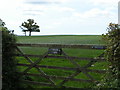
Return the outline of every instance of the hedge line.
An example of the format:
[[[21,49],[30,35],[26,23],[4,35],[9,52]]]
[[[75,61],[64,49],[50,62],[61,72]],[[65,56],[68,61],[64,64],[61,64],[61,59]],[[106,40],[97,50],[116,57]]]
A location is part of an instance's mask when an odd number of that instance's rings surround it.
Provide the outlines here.
[[[95,87],[100,88],[115,88],[120,89],[120,77],[119,79],[120,75],[120,28],[118,24],[114,24],[110,23],[107,29],[108,29],[108,33],[104,34],[103,33],[103,38],[106,42],[107,48],[105,52],[105,57],[106,59],[109,63],[108,69],[106,74],[101,82],[102,83],[97,84],[97,86]]]
[[[12,89],[15,90],[20,87],[20,84],[19,79],[20,81],[20,77],[17,73],[16,75],[17,68],[16,65],[17,61],[13,55],[14,53],[15,55],[16,51],[14,47],[13,48],[13,44],[17,43],[16,42],[16,39],[14,35],[13,34],[9,34],[11,33],[7,30],[8,29],[4,27],[0,28],[2,29],[2,89],[4,90],[8,90]]]

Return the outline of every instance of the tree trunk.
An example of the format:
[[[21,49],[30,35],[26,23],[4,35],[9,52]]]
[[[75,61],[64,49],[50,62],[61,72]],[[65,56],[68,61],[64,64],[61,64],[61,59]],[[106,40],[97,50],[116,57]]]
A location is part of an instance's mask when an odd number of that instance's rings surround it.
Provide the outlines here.
[[[26,30],[25,32],[25,37],[26,35]]]
[[[31,31],[29,31],[29,36],[31,36]]]

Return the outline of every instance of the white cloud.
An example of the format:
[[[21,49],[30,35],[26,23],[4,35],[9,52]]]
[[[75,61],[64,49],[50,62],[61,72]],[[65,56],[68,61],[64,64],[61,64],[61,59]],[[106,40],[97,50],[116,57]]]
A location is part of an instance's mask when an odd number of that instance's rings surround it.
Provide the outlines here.
[[[111,14],[109,12],[105,10],[101,10],[97,8],[94,8],[90,10],[82,13],[78,13],[78,12],[73,13],[73,16],[77,16],[81,18],[93,18],[98,17],[98,18],[102,16],[106,16],[107,17]]]
[[[33,4],[51,4],[56,3],[57,4],[62,3],[71,2],[73,0],[28,0],[30,1],[26,0],[25,1],[26,3]]]
[[[26,11],[24,15],[33,16],[40,15],[44,15],[44,13],[43,12],[33,11],[27,11],[27,13]]]
[[[0,3],[0,11],[3,12],[9,12],[10,11],[11,12],[16,10],[21,6],[23,2],[22,1],[24,0],[1,0]]]
[[[48,1],[53,2],[57,2],[61,3],[70,2],[72,0],[45,0]]]
[[[89,1],[95,5],[101,5],[112,6],[118,3],[119,0],[91,0]]]
[[[71,12],[75,11],[75,9],[67,7],[64,7],[54,6],[50,9],[56,10],[54,11],[66,12]]]
[[[48,10],[48,8],[43,5],[38,5],[40,6],[36,5],[37,6],[29,4],[28,4],[24,4],[19,8],[23,15],[29,15],[27,14],[35,16],[33,15],[44,15],[44,12],[42,12]],[[34,7],[34,8],[33,9],[33,7]]]
[[[51,23],[44,25],[45,26],[41,29],[48,30],[52,29],[53,32],[57,32],[56,31],[59,26],[60,28],[61,22],[51,22]],[[49,30],[49,32],[50,32],[50,31]]]
[[[35,16],[33,15],[41,15],[50,14],[50,12],[54,13],[58,13],[57,12],[59,13],[64,12],[72,12],[76,10],[70,7],[62,7],[58,5],[48,5],[44,4],[40,5],[28,4],[24,3],[21,7],[20,10],[22,10],[25,16],[27,14]],[[34,7],[34,8],[33,9],[33,7]]]
[[[71,0],[55,0],[63,3],[67,2],[71,2]]]

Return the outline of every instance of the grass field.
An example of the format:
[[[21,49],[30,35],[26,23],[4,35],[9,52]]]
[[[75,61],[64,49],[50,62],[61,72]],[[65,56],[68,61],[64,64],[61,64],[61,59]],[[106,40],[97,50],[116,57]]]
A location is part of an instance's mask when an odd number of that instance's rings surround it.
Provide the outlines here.
[[[17,36],[17,42],[20,43],[51,43],[68,44],[104,44],[104,43],[101,38],[101,36],[97,35],[66,35],[68,36],[62,35],[54,35],[52,36],[30,36],[32,37],[26,36],[28,37],[22,36]],[[86,57],[91,58],[96,57],[103,53],[103,50],[97,50],[79,49],[63,49],[64,52],[70,56]],[[62,59],[52,59],[46,58],[48,59],[43,59],[40,64],[41,65],[57,66],[68,67],[76,67],[75,65],[71,64],[72,63],[68,60]],[[20,48],[24,53],[29,54],[41,55],[46,52],[47,52],[48,48],[43,48],[33,47],[35,48],[27,47],[20,47]],[[46,74],[51,75],[63,76],[67,76],[75,72],[75,71],[58,70],[54,69],[46,69],[42,68],[42,69]],[[88,88],[93,86],[93,84],[92,83],[82,82],[69,81],[63,85],[68,86],[70,86],[84,88]],[[106,69],[107,63],[105,62],[98,62],[100,63],[95,63],[94,66],[90,67],[90,69]],[[102,78],[103,74],[93,73],[89,72],[89,74],[93,76],[95,79],[100,80]],[[32,79],[36,81],[48,82],[47,81],[47,80],[43,78],[39,77],[29,77]],[[87,79],[89,78],[85,75],[85,74],[81,73],[74,78]],[[17,57],[17,58],[19,61],[19,63],[30,63],[22,57]],[[89,62],[87,61],[82,61],[76,60],[76,62],[82,66],[86,65]],[[29,71],[31,73],[38,73],[38,71],[34,68]],[[25,70],[27,68],[25,67],[19,67],[21,71]],[[60,80],[54,80],[56,84],[58,84],[62,81]],[[34,61],[40,59],[38,58],[30,58]],[[42,87],[43,89],[43,86],[35,86],[33,85],[34,88],[36,88]]]
[[[100,35],[52,35],[48,36],[33,36],[31,37],[27,36],[28,37],[21,36],[16,37],[18,38],[18,42],[21,43],[53,43],[68,44],[103,44],[103,42]]]

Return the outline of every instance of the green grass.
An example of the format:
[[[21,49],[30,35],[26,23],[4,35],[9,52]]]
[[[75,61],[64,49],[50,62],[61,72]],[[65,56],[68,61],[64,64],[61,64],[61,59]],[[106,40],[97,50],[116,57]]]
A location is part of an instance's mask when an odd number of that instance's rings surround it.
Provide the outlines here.
[[[67,44],[103,44],[102,39],[101,41],[101,36],[99,35],[53,35],[49,36],[30,36],[32,37],[28,36],[24,37],[25,36],[20,36],[16,37],[18,38],[18,42],[21,43],[52,43]]]
[[[62,35],[56,35],[54,36],[30,36],[32,37],[26,36],[28,37],[22,36],[17,36],[18,43],[51,43],[68,44],[104,44],[101,39],[101,36],[97,35],[66,35],[68,36]],[[63,49],[63,51],[70,56],[87,57],[89,58],[96,57],[103,53],[103,50],[98,50],[80,49],[66,49],[67,48]],[[65,59],[55,59],[45,58],[38,64],[43,65],[55,66],[68,67],[76,67],[76,66],[72,64],[69,60]],[[48,48],[28,47],[19,47],[24,53],[29,54],[41,55],[48,51]],[[74,71],[61,70],[53,69],[49,69],[41,68],[41,70],[42,70],[48,75],[64,76],[68,76],[76,72]],[[63,85],[70,86],[84,88],[88,88],[93,86],[93,83],[81,82],[70,81],[66,83]],[[105,62],[98,62],[94,64],[95,65],[89,68],[92,69],[102,69],[100,70],[106,69],[107,65],[107,63]],[[89,72],[89,74],[93,76],[96,80],[100,80],[103,75],[103,74]],[[78,60],[74,60],[81,66],[85,66],[90,61]],[[45,78],[41,77],[31,77],[33,80],[38,81],[44,82],[48,82]],[[90,79],[83,73],[78,74],[75,78],[84,79]],[[19,63],[29,63],[25,58],[21,57],[17,57],[17,58],[19,61]],[[31,73],[40,73],[34,68],[28,71]],[[34,88],[47,88],[42,86],[41,86],[33,85]],[[62,81],[60,80],[53,79],[57,85],[58,84]],[[27,68],[25,67],[19,67],[20,69],[20,71],[23,71]],[[31,58],[32,61],[35,61],[39,59],[40,58]]]

